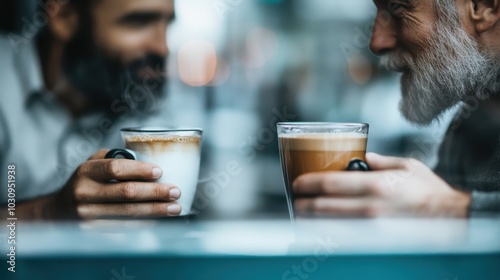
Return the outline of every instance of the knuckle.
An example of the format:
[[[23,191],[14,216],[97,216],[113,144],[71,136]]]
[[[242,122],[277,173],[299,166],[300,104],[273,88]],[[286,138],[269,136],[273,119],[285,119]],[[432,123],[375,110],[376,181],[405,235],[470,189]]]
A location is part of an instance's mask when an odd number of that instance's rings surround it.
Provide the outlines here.
[[[314,212],[322,212],[323,208],[323,204],[320,199],[313,199],[311,205],[311,210]]]
[[[85,189],[86,188],[84,188],[80,186],[76,186],[73,193],[73,197],[75,201],[83,201],[87,199],[88,197],[88,195]]]
[[[322,181],[320,185],[320,189],[321,193],[326,193],[330,192],[331,186],[333,186],[338,183],[334,176],[325,176]]]
[[[365,217],[369,218],[373,218],[378,217],[380,212],[378,207],[374,205],[368,205],[363,209],[362,214]]]
[[[385,194],[387,189],[386,184],[384,181],[379,179],[380,180],[374,180],[368,185],[368,189],[370,193],[377,196]]]
[[[153,202],[152,207],[153,214],[158,215],[168,215],[167,211],[167,207],[164,204],[160,203],[154,203]]]
[[[136,213],[135,213],[134,209],[133,204],[124,204],[120,206],[119,211],[120,215],[125,216],[135,216]]]
[[[123,199],[128,200],[132,200],[136,198],[138,194],[137,189],[135,184],[131,183],[125,183],[121,189],[121,195]]]
[[[76,213],[78,217],[82,218],[87,216],[88,214],[88,209],[84,206],[78,206],[76,209]]]
[[[407,158],[403,163],[403,168],[407,170],[412,170],[416,168],[420,168],[423,164],[423,163],[413,158]]]
[[[88,169],[88,164],[86,163],[82,163],[84,164],[79,165],[76,170],[75,173],[76,177],[82,177],[86,176]]]
[[[168,198],[169,196],[168,192],[165,192],[163,186],[159,184],[155,184],[154,183],[152,192],[154,197],[155,198],[160,199],[164,198]]]
[[[297,191],[302,187],[303,183],[303,181],[302,176],[299,176],[299,177],[295,179],[292,183],[292,188],[293,186],[292,190],[294,191]]]
[[[107,166],[107,173],[111,176],[118,176],[121,174],[122,174],[124,168],[120,161],[116,160],[111,160]]]
[[[292,182],[292,191],[295,193],[299,193],[299,194],[303,193],[308,190],[307,189],[309,185],[306,179],[305,181],[302,175]]]

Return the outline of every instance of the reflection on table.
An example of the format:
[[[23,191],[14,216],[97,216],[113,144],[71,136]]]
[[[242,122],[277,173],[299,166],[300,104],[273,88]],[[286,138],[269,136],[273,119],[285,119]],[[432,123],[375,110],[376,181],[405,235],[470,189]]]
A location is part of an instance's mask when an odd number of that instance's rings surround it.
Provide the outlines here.
[[[294,228],[288,219],[268,220],[214,221],[192,218],[169,220],[101,220],[65,223],[19,223],[18,236],[18,275],[26,279],[35,279],[37,275],[43,275],[45,279],[118,279],[116,275],[135,277],[139,279],[297,279],[319,278],[338,279],[347,276],[352,279],[475,279],[479,272],[482,279],[497,279],[500,272],[500,216],[465,220],[433,219],[313,219],[297,220]]]

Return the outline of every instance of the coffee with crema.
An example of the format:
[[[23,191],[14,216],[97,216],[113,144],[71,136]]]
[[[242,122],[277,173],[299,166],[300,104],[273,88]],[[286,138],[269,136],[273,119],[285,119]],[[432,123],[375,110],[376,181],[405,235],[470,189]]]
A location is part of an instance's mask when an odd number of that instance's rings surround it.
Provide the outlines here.
[[[345,170],[347,166],[352,159],[358,159],[365,160],[367,138],[367,134],[351,133],[315,133],[311,134],[298,134],[284,135],[279,137],[281,151],[280,152],[285,175],[290,187],[294,180],[301,175],[306,173],[328,171],[336,171]]]
[[[195,196],[198,178],[200,162],[201,136],[186,136],[164,135],[128,135],[124,137],[126,148],[135,152],[138,160],[155,164],[162,168],[163,174],[159,181],[176,185],[181,191],[181,197],[177,201],[182,207],[182,211],[180,215],[185,215],[189,214]]]

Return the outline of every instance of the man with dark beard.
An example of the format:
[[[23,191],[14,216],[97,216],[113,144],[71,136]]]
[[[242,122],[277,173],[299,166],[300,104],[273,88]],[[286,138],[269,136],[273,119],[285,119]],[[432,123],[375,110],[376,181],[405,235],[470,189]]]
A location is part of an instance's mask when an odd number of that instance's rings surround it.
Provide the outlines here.
[[[174,202],[181,194],[177,187],[156,182],[162,175],[162,169],[149,163],[119,159],[104,159],[106,150],[97,151],[102,147],[115,147],[121,144],[119,129],[124,126],[154,125],[155,106],[162,98],[165,75],[165,62],[168,52],[166,41],[167,27],[174,15],[173,0],[48,0],[36,2],[40,8],[35,18],[47,18],[47,25],[39,26],[40,19],[34,23],[26,23],[21,34],[11,33],[0,39],[0,73],[2,88],[10,90],[0,95],[0,164],[18,176],[7,178],[7,171],[1,174],[2,183],[15,178],[16,218],[49,219],[80,217],[89,218],[108,216],[177,216],[181,211],[180,205]],[[31,41],[25,30],[39,28],[38,36]],[[0,196],[2,205],[6,206],[12,196],[3,191]]]
[[[382,62],[388,69],[401,72],[402,98],[400,109],[404,117],[416,125],[427,125],[436,120],[446,111],[456,105],[461,103],[461,109],[451,124],[440,149],[438,166],[435,173],[415,159],[403,159],[367,154],[367,161],[373,171],[365,173],[353,172],[330,172],[303,175],[294,182],[293,189],[297,196],[295,207],[298,213],[310,213],[345,216],[396,216],[400,215],[433,217],[440,216],[465,217],[476,211],[500,211],[500,0],[375,0],[378,11],[373,29],[370,47],[374,53],[382,56]]]

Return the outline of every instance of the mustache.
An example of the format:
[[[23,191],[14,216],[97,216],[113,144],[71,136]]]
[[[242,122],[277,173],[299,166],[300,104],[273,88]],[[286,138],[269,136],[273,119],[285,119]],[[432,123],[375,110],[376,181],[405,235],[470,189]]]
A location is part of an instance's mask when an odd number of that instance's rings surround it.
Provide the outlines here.
[[[141,71],[145,70],[153,75],[160,76],[165,79],[165,71],[166,59],[160,55],[150,54],[142,58],[137,59],[125,65],[125,69],[127,74],[134,82],[138,82],[142,81],[145,77],[140,75]]]
[[[381,57],[381,61],[380,62],[383,67],[390,71],[400,72],[404,72],[410,70],[412,65],[416,64],[415,63],[413,58],[409,53],[392,51],[392,52],[386,54]]]

